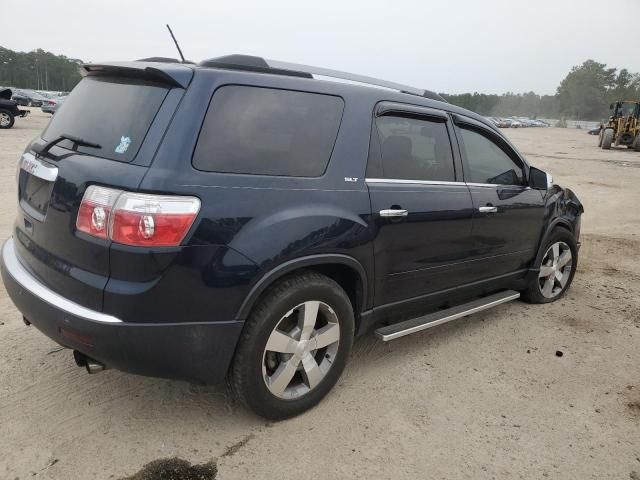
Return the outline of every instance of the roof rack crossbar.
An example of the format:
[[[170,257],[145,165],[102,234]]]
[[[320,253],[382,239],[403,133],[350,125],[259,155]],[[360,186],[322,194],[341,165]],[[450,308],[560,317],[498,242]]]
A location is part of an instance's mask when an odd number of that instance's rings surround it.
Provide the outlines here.
[[[270,67],[285,70],[292,70],[306,72],[311,74],[334,78],[386,88],[424,97],[425,90],[388,81],[366,76],[340,71],[300,64],[267,59],[266,62]]]

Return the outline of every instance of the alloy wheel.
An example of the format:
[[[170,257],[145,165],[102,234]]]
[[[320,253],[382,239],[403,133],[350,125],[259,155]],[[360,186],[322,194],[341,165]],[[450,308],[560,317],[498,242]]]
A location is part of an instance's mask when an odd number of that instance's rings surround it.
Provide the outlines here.
[[[9,125],[10,121],[10,116],[6,113],[2,112],[1,114],[0,112],[0,126],[2,126],[4,127]]]
[[[263,355],[262,370],[264,382],[271,393],[278,398],[289,399],[296,399],[310,392],[324,379],[331,367],[338,351],[340,336],[340,327],[337,316],[330,306],[320,301],[307,301],[293,308],[284,315],[270,334]]]
[[[546,298],[554,298],[562,293],[570,277],[573,264],[573,259],[570,247],[564,242],[556,242],[549,247],[543,258],[538,278],[538,284],[541,294]]]

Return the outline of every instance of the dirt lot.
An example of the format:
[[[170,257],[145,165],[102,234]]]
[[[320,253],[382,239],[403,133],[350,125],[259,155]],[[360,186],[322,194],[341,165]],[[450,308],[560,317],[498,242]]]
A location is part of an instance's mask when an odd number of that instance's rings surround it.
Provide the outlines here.
[[[316,409],[301,417],[276,424],[266,423],[233,404],[222,387],[196,387],[185,383],[138,377],[111,370],[91,377],[74,365],[71,355],[32,328],[27,328],[2,288],[0,292],[0,479],[117,479],[134,474],[149,462],[177,456],[195,464],[216,462],[219,479],[272,478],[389,478],[470,479],[499,478],[611,479],[640,478],[640,154],[624,150],[605,152],[596,148],[596,139],[582,131],[550,128],[505,131],[532,163],[553,173],[557,182],[575,189],[585,205],[581,257],[573,288],[562,301],[542,307],[516,302],[383,345],[370,336],[357,341],[351,361],[337,387]],[[10,236],[15,207],[15,163],[28,140],[45,126],[49,117],[34,110],[32,117],[17,120],[15,129],[0,131],[0,237]]]

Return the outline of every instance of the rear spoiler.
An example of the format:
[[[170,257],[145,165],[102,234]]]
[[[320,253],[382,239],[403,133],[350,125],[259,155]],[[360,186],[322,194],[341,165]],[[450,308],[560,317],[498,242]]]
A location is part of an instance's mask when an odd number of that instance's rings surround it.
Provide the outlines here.
[[[80,73],[84,76],[119,76],[144,79],[161,83],[174,87],[182,88],[186,88],[189,84],[193,76],[193,68],[180,64],[159,63],[151,62],[111,62],[100,64],[82,64]]]

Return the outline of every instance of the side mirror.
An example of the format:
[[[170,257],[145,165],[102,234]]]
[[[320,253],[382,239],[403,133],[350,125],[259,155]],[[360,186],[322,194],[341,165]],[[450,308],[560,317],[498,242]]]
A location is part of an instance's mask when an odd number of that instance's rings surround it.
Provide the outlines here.
[[[534,167],[530,167],[529,174],[529,186],[534,189],[543,190],[548,190],[553,184],[553,178],[550,174],[543,171],[539,169]]]

